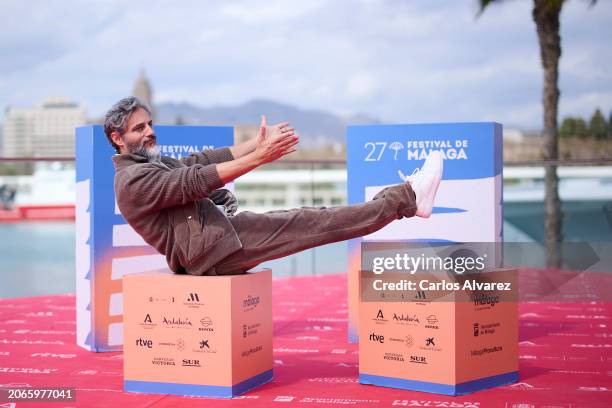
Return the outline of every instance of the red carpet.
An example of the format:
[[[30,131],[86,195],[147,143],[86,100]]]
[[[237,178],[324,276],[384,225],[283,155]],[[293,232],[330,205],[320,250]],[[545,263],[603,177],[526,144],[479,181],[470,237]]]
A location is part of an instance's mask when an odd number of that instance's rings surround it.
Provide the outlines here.
[[[520,383],[460,397],[451,397],[357,384],[357,346],[346,344],[346,275],[327,276],[280,279],[274,280],[274,381],[241,397],[231,400],[123,393],[122,388],[122,353],[90,353],[75,346],[75,298],[71,295],[0,300],[0,387],[75,387],[77,400],[72,403],[46,403],[53,407],[103,407],[242,406],[257,407],[310,406],[390,406],[471,408],[478,407],[540,408],[612,407],[612,302],[520,303]],[[30,403],[11,404],[0,402],[0,407],[42,406]]]

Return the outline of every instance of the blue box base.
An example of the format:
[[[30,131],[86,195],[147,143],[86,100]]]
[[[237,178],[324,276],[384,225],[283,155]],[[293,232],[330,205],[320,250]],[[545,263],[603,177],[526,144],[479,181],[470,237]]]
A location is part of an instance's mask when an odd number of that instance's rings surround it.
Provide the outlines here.
[[[418,391],[455,396],[467,394],[477,391],[498,386],[514,383],[519,380],[519,373],[516,371],[483,378],[453,385],[411,380],[365,374],[359,373],[359,384],[376,385],[385,387],[396,388]]]
[[[134,392],[160,394],[167,394],[197,396],[230,398],[240,395],[272,380],[273,376],[273,370],[271,369],[232,386],[216,386],[159,382],[155,382],[128,380],[124,380],[124,391],[129,392]]]

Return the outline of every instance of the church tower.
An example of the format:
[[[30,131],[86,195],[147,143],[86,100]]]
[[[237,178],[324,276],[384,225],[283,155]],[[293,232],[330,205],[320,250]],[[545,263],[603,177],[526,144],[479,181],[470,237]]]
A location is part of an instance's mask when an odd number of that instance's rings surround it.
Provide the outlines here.
[[[144,69],[142,69],[139,75],[134,84],[133,95],[138,98],[149,106],[152,112],[153,120],[155,119],[155,108],[153,104],[153,93],[152,88],[148,79],[146,76]]]

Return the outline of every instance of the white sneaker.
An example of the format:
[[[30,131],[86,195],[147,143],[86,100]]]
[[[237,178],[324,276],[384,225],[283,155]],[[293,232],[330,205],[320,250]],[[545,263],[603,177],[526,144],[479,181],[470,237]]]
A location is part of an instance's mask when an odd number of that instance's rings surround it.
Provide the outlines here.
[[[405,181],[410,184],[416,195],[416,200],[417,210],[415,215],[424,218],[429,218],[431,215],[436,194],[442,177],[443,169],[443,160],[440,151],[431,151],[425,161],[421,169],[416,168],[411,176],[405,177]]]

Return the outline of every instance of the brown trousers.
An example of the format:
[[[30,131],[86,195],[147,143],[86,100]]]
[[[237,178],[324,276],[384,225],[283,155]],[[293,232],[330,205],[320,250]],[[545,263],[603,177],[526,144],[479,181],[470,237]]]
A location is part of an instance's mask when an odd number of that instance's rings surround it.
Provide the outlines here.
[[[246,211],[237,214],[228,218],[233,226],[243,247],[217,263],[209,274],[224,275],[244,273],[262,262],[287,256],[310,248],[363,236],[377,231],[396,219],[415,216],[416,208],[415,195],[409,184],[405,183],[386,188],[380,192],[370,201],[363,204],[331,207],[304,207],[296,209],[273,211],[260,214]]]

